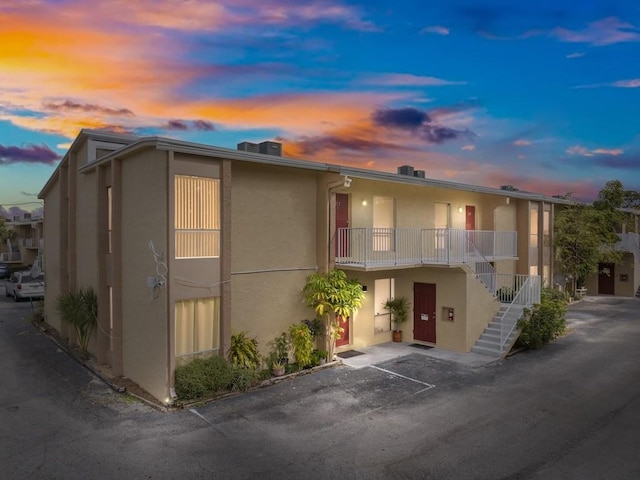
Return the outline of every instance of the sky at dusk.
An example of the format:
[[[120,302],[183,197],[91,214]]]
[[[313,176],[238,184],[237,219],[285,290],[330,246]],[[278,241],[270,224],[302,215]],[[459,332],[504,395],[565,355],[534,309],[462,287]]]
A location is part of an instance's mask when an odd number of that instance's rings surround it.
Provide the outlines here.
[[[608,180],[621,179],[626,189],[640,191],[640,2],[632,0],[535,1],[407,0],[391,1],[237,0],[222,2],[207,0],[0,0],[0,213],[38,209],[37,195],[82,127],[145,135],[164,136],[230,148],[243,141],[282,141],[284,156],[392,172],[400,165],[410,164],[434,178],[492,187],[508,184],[524,190],[554,195],[574,192],[578,198],[590,201]]]

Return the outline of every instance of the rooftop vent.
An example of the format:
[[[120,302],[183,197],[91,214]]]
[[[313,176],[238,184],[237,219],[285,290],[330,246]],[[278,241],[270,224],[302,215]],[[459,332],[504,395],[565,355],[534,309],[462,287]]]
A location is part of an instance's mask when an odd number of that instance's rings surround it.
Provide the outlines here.
[[[249,152],[254,153],[258,153],[277,156],[282,156],[282,144],[277,142],[270,141],[266,141],[258,144],[250,142],[242,142],[237,144],[237,150]]]
[[[508,191],[518,191],[518,188],[517,188],[512,185],[501,185],[500,188],[501,190]]]
[[[415,177],[420,178],[425,178],[425,171],[423,170],[415,170],[413,174],[414,174]]]
[[[250,152],[255,153],[260,153],[259,145],[255,143],[249,142],[242,142],[237,144],[237,150]]]
[[[259,144],[259,153],[277,156],[282,156],[282,144],[277,142],[270,141],[266,141]]]
[[[412,176],[414,175],[414,167],[410,165],[404,165],[397,168],[397,173],[401,175],[405,175]]]

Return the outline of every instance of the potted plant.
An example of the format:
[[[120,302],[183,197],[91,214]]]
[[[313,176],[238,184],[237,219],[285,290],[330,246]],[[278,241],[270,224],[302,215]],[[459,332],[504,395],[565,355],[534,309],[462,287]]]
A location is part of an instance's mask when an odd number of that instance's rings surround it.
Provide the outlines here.
[[[278,377],[284,375],[285,371],[285,363],[283,363],[281,359],[272,359],[271,366],[271,371],[274,376]]]
[[[410,305],[408,299],[405,297],[396,297],[398,298],[389,299],[384,303],[384,308],[390,312],[392,321],[394,325],[394,328],[392,332],[392,337],[394,342],[402,342],[402,330],[400,329],[401,325],[408,320]]]

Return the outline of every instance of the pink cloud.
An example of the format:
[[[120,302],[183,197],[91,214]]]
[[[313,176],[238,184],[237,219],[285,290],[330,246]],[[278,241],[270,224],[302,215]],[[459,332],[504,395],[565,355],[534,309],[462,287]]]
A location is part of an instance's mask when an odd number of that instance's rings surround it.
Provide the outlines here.
[[[611,86],[615,87],[624,88],[640,88],[640,78],[635,78],[637,79],[620,80],[612,83]]]
[[[624,154],[624,152],[621,148],[613,149],[599,148],[592,150],[590,150],[585,147],[579,145],[575,145],[566,149],[566,153],[570,155],[577,155],[587,157],[592,157],[596,155],[617,156]]]
[[[604,19],[589,23],[585,29],[581,30],[571,30],[559,27],[552,31],[551,35],[556,37],[562,41],[574,43],[586,43],[598,46],[603,46],[618,43],[640,41],[640,29],[629,23],[621,21],[615,17],[609,17]]]
[[[522,147],[529,146],[533,143],[531,141],[523,139],[519,139],[515,141],[514,140],[513,145],[515,146]]]
[[[436,86],[459,85],[463,85],[467,83],[463,81],[453,81],[431,76],[420,76],[411,74],[393,73],[385,74],[371,76],[360,82],[369,85],[394,86]]]
[[[420,32],[420,34],[428,33],[435,34],[443,36],[448,36],[450,33],[450,29],[446,27],[438,25],[432,25],[434,26],[430,26],[423,28]]]
[[[464,151],[472,151],[476,149],[475,145],[471,144],[467,144],[469,145],[464,145],[461,149]]]

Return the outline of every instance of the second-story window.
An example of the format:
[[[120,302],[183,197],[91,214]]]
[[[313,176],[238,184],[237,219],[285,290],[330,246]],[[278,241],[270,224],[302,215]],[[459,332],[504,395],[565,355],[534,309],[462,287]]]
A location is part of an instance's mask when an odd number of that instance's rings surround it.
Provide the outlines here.
[[[181,175],[175,175],[175,258],[209,258],[220,257],[220,222],[219,179]]]

